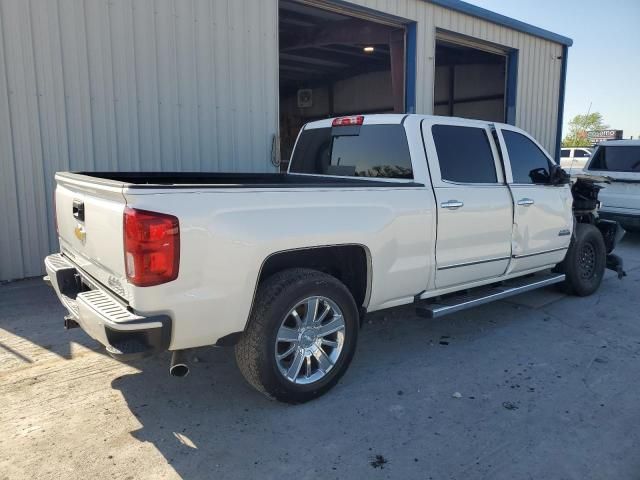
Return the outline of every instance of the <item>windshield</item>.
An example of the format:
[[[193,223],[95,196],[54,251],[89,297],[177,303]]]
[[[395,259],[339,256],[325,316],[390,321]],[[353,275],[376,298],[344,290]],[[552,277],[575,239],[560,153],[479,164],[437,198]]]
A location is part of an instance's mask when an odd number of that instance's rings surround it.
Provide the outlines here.
[[[640,146],[601,146],[597,150],[589,167],[589,170],[625,172],[640,172]]]

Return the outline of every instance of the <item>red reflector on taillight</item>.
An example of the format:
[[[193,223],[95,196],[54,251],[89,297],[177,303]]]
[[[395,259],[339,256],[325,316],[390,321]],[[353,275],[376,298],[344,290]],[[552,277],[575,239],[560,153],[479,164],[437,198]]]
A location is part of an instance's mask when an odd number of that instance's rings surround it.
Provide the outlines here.
[[[332,127],[347,126],[359,126],[363,124],[364,116],[362,115],[356,115],[358,116],[339,117],[334,119],[332,123]]]
[[[128,280],[136,286],[152,286],[168,282],[177,278],[179,267],[180,241],[179,224],[178,219],[171,215],[136,209],[126,207],[124,213],[124,235],[125,267]]]

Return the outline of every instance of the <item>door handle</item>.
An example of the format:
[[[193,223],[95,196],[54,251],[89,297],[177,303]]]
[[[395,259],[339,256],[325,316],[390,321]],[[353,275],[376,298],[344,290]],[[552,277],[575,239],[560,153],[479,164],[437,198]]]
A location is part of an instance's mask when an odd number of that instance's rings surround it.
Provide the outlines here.
[[[535,203],[533,199],[527,198],[523,198],[519,200],[518,200],[517,204],[523,206],[529,206]]]
[[[454,200],[448,200],[450,201],[442,202],[441,204],[441,208],[452,209],[457,209],[464,206],[464,203],[460,201]]]
[[[84,221],[85,217],[84,205],[83,201],[74,199],[73,201],[72,210],[73,215],[76,219],[80,221]]]

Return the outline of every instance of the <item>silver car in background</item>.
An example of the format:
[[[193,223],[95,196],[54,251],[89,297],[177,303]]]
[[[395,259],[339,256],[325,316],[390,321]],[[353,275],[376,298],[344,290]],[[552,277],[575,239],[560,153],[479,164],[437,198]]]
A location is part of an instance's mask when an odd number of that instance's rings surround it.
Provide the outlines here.
[[[600,217],[618,221],[626,230],[640,232],[640,140],[615,140],[600,143],[591,157],[584,170],[585,175],[594,175],[607,177],[607,182],[598,196],[601,202]]]

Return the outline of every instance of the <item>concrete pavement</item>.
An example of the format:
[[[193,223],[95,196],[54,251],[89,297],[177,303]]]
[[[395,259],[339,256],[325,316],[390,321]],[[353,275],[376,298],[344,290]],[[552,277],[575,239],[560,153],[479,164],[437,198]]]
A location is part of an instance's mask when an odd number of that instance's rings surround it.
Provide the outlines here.
[[[319,400],[296,407],[269,401],[250,388],[238,373],[231,349],[202,349],[189,377],[177,380],[168,376],[168,354],[126,366],[112,359],[80,330],[62,330],[63,309],[48,286],[36,279],[0,285],[0,478],[119,478],[314,479],[318,478],[487,479],[640,479],[640,236],[627,236],[617,252],[625,259],[628,276],[621,282],[609,271],[600,290],[589,298],[568,297],[550,288],[432,321],[417,318],[410,307],[371,314],[361,334],[358,352],[349,371],[334,390]]]

